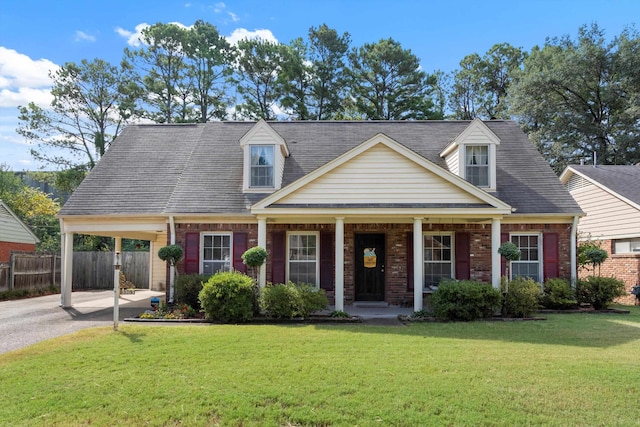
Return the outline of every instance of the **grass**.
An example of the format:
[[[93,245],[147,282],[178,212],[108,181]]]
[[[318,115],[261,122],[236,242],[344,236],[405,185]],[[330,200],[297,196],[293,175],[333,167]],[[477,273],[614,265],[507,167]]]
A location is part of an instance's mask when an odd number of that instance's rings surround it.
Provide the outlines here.
[[[640,308],[632,307],[630,315],[599,315],[593,314],[549,315],[547,321],[525,322],[419,323],[401,327],[354,325],[212,325],[172,326],[124,324],[117,333],[108,328],[90,329],[0,356],[0,425],[86,425],[287,426],[310,425],[407,426],[411,425],[498,426],[531,425],[640,426]]]

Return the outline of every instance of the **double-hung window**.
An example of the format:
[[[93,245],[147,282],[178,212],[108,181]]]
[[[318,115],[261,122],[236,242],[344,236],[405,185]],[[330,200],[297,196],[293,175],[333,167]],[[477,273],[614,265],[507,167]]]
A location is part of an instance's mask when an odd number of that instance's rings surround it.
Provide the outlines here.
[[[424,287],[437,286],[442,279],[453,277],[453,253],[452,246],[453,240],[451,234],[440,234],[436,235],[428,234],[424,235]]]
[[[220,271],[231,271],[232,238],[231,234],[225,233],[212,233],[210,234],[203,234],[201,238],[202,262],[202,274],[214,274]]]
[[[481,187],[489,187],[489,147],[485,145],[475,146],[477,145],[470,145],[466,147],[465,156],[466,162],[465,174],[466,180],[475,185]]]
[[[273,188],[274,186],[274,166],[275,162],[274,151],[274,146],[270,145],[252,145],[250,148],[250,188],[260,187]]]
[[[511,240],[521,252],[520,260],[511,262],[511,277],[528,277],[539,283],[542,277],[541,268],[541,236],[538,234],[512,234]]]
[[[319,281],[319,262],[318,258],[319,252],[319,238],[318,233],[303,233],[293,232],[288,234],[288,280],[299,284],[304,283],[318,286]]]

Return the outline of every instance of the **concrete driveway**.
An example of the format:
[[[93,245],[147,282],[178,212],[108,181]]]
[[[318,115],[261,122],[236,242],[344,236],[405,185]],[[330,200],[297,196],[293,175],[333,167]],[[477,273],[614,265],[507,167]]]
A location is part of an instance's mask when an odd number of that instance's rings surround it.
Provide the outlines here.
[[[27,346],[42,341],[71,333],[83,329],[98,326],[113,326],[113,291],[100,291],[78,291],[72,293],[72,307],[67,309],[60,308],[60,294],[25,299],[0,302],[0,354]],[[127,317],[135,317],[150,307],[150,299],[155,296],[161,299],[165,296],[164,292],[160,292],[145,290],[137,290],[135,294],[125,294],[120,296],[119,303],[119,317],[120,321]]]

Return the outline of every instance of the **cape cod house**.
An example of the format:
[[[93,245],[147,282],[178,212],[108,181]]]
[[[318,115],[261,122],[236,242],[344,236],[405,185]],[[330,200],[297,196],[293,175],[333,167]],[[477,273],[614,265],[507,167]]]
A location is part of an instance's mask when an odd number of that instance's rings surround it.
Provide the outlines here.
[[[609,257],[600,267],[600,274],[604,276],[613,276],[625,282],[627,296],[621,298],[616,301],[630,304],[634,303],[634,296],[629,293],[634,285],[640,284],[640,166],[624,165],[577,165],[566,167],[560,178],[586,215],[580,219],[578,226],[578,240],[590,239],[599,242],[601,248],[607,251]],[[594,273],[591,271],[581,271],[579,275],[584,276]]]
[[[583,212],[515,122],[499,121],[434,121],[212,122],[204,124],[138,125],[128,126],[60,211],[64,259],[62,305],[71,305],[71,260],[73,232],[116,237],[116,248],[121,237],[151,240],[150,286],[162,290],[169,278],[166,265],[156,256],[158,248],[173,243],[183,246],[186,256],[177,267],[181,273],[209,273],[229,269],[245,270],[240,257],[247,248],[258,245],[266,248],[270,256],[258,274],[260,285],[289,281],[312,283],[324,289],[337,310],[359,301],[379,301],[422,309],[424,295],[432,291],[442,278],[482,280],[498,288],[504,268],[497,250],[502,241],[511,240],[522,250],[522,260],[513,264],[512,274],[530,276],[539,281],[552,277],[576,278],[575,250],[576,224]],[[173,291],[167,285],[169,300]]]

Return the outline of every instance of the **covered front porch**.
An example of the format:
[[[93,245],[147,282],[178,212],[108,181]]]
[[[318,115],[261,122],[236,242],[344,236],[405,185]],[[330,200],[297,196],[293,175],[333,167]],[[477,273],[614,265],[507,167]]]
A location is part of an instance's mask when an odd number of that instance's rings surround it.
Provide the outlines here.
[[[432,279],[437,281],[440,275],[431,268],[443,264],[442,275],[457,279],[472,279],[488,282],[499,289],[501,274],[501,259],[498,251],[501,241],[502,215],[458,215],[438,216],[432,211],[430,215],[416,216],[398,215],[393,216],[350,213],[343,216],[309,218],[282,216],[258,217],[257,245],[268,249],[271,259],[259,269],[259,286],[265,286],[267,282],[277,283],[291,278],[290,274],[277,275],[277,258],[284,258],[287,270],[291,268],[290,252],[278,254],[278,247],[289,247],[289,236],[317,233],[319,253],[317,257],[320,287],[325,289],[336,310],[345,311],[345,306],[351,307],[365,301],[384,302],[391,306],[412,307],[416,311],[423,310],[425,296],[432,292]],[[433,242],[447,247],[434,249]],[[442,255],[446,259],[432,259]]]

